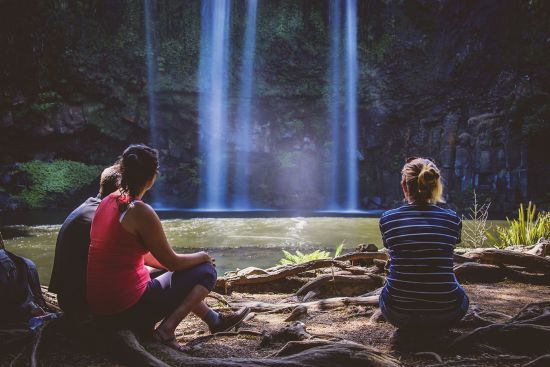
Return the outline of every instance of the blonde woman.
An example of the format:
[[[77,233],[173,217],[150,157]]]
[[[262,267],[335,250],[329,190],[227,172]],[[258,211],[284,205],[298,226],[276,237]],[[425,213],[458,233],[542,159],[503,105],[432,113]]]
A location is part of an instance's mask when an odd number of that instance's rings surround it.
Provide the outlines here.
[[[380,219],[380,226],[384,245],[390,252],[390,266],[386,284],[380,296],[380,307],[383,314],[390,323],[401,329],[409,329],[421,327],[425,329],[444,329],[450,327],[464,316],[468,309],[469,299],[458,282],[453,271],[453,254],[455,246],[461,239],[461,220],[454,211],[442,208],[436,205],[442,201],[443,188],[440,172],[433,160],[426,158],[409,158],[403,168],[401,184],[406,204],[398,208],[385,212]]]

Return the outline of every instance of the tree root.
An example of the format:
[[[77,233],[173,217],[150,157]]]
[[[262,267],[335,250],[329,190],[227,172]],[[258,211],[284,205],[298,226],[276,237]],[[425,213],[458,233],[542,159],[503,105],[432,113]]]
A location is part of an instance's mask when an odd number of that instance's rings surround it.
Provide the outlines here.
[[[302,287],[296,292],[296,296],[300,299],[304,297],[308,292],[313,291],[319,294],[318,296],[328,295],[335,296],[357,296],[373,290],[383,286],[385,279],[384,277],[374,274],[358,276],[350,275],[334,275],[334,276],[327,274],[318,277],[312,280]]]
[[[355,253],[346,254],[334,259],[320,260],[315,260],[300,264],[288,266],[280,266],[266,270],[268,274],[247,275],[231,275],[227,277],[218,278],[215,290],[226,295],[232,290],[246,286],[257,285],[264,284],[287,278],[313,270],[330,267],[336,267],[345,270],[350,269],[358,273],[357,267],[353,267],[349,265],[348,261],[360,260],[369,261],[374,265],[374,259],[388,260],[388,254],[381,252],[353,252]],[[270,290],[273,291],[270,284]]]
[[[495,249],[476,249],[465,254],[465,256],[482,263],[498,265],[514,265],[523,267],[530,272],[536,273],[549,274],[550,272],[550,260],[547,259],[541,256],[533,255],[528,253]]]
[[[250,307],[252,311],[259,313],[277,313],[288,312],[300,305],[305,306],[308,311],[319,310],[327,310],[354,305],[357,306],[378,306],[379,298],[378,296],[371,296],[367,297],[361,296],[356,297],[341,297],[329,298],[315,301],[300,303],[294,303],[292,302],[275,304],[260,302],[252,302],[236,303],[232,306],[237,309],[243,306]]]
[[[521,354],[532,354],[550,353],[550,343],[547,342],[550,337],[550,302],[541,302],[530,304],[523,308],[516,316],[505,323],[494,323],[490,325],[480,327],[455,339],[449,346],[449,350],[462,350],[483,349],[490,348],[493,352],[501,350],[510,351]]]
[[[237,332],[221,332],[207,335],[196,338],[186,343],[185,345],[192,348],[200,344],[215,338],[220,337],[235,336],[246,335],[262,337],[264,336],[264,333],[259,332],[251,330],[240,330]]]

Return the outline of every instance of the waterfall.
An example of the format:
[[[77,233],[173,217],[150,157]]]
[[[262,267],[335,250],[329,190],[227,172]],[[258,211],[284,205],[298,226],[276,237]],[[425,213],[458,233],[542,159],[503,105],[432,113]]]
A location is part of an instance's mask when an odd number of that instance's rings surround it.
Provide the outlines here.
[[[340,62],[341,24],[341,0],[330,0],[329,11],[330,43],[329,76],[330,83],[329,88],[329,120],[331,128],[331,141],[332,139],[331,152],[329,189],[328,198],[328,210],[341,210],[340,195],[343,189],[342,184],[343,171],[342,173],[341,150],[342,146],[341,142],[340,125],[341,113],[340,102],[341,68]]]
[[[346,131],[347,149],[346,154],[347,168],[346,172],[347,182],[347,193],[346,210],[356,210],[358,202],[358,179],[357,156],[358,147],[357,120],[357,74],[358,70],[357,59],[357,4],[356,0],[346,0],[345,41],[346,87]]]
[[[198,86],[200,94],[199,99],[200,147],[202,157],[201,172],[200,204],[201,208],[211,210],[220,210],[226,208],[227,164],[227,158],[226,154],[228,75],[229,51],[229,38],[230,0],[203,0],[201,12],[201,47],[200,54]]]
[[[356,0],[329,0],[329,9],[330,45],[329,73],[329,119],[332,143],[330,153],[330,180],[328,190],[328,209],[333,211],[338,210],[357,210],[358,204],[358,180],[357,157],[358,140],[357,127],[357,6]],[[342,26],[345,26],[344,39],[342,43]],[[345,13],[342,15],[342,8],[345,1]],[[345,103],[342,107],[342,98]],[[341,92],[345,92],[343,97]]]
[[[240,84],[239,101],[237,113],[236,128],[236,156],[235,169],[233,177],[234,195],[232,205],[233,209],[241,210],[250,208],[249,195],[249,187],[250,163],[249,156],[252,144],[251,137],[251,113],[252,99],[253,73],[256,38],[256,26],[257,0],[247,0],[247,19],[244,42],[242,53],[242,64],[240,78]]]
[[[149,133],[150,145],[154,148],[159,149],[160,145],[157,122],[157,112],[155,92],[156,76],[156,60],[155,49],[153,45],[153,40],[154,26],[152,12],[153,14],[153,9],[151,5],[151,0],[144,0],[144,17],[145,39],[147,75],[147,91],[148,105],[149,127]],[[163,206],[160,193],[160,182],[159,181],[152,187],[153,205],[155,207],[161,207]]]

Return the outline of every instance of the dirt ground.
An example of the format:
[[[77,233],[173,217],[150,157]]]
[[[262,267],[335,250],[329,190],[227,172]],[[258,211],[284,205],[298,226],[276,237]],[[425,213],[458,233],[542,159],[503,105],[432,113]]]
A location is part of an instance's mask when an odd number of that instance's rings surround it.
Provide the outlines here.
[[[397,357],[406,366],[520,366],[534,357],[512,358],[508,356],[485,354],[445,355],[440,348],[458,334],[470,330],[464,326],[451,330],[448,334],[421,346],[415,346],[412,351],[396,347],[394,333],[396,329],[385,321],[371,321],[370,317],[378,308],[349,306],[325,311],[313,311],[302,321],[309,333],[325,338],[342,338],[373,347]],[[514,316],[521,308],[529,303],[550,300],[550,287],[521,284],[507,281],[494,284],[469,284],[463,285],[470,298],[470,307],[488,311],[497,311]],[[97,350],[77,338],[70,338],[54,329],[45,333],[40,355],[40,366],[85,366],[108,367],[120,366],[103,351]],[[284,345],[275,343],[266,347],[260,347],[261,336],[239,335],[235,336],[212,338],[193,347],[192,355],[199,357],[247,357],[264,358],[279,350]],[[251,330],[260,332],[276,330],[287,324],[284,320],[289,313],[260,313],[255,315],[241,325],[241,330]],[[208,334],[206,325],[194,316],[190,316],[179,325],[176,338],[183,344]],[[226,298],[228,302],[252,302],[256,301],[278,303],[289,300],[290,294],[256,294],[234,293]],[[17,352],[0,355],[0,366],[9,366]],[[415,355],[416,352],[439,352],[444,361],[440,364],[432,354]],[[208,297],[208,302],[215,307],[222,307],[221,303]],[[23,358],[20,363],[16,362],[14,366],[23,365]]]

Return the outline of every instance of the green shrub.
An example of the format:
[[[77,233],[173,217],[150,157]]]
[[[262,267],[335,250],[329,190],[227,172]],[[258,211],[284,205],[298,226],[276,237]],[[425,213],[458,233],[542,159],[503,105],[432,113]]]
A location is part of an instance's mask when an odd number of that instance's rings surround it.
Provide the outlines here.
[[[286,250],[282,250],[284,257],[280,260],[279,264],[284,265],[301,264],[309,261],[318,260],[329,259],[337,257],[341,254],[344,246],[343,243],[336,247],[334,256],[331,256],[331,253],[328,251],[320,250],[316,250],[310,253],[305,254],[298,250],[293,254]]]
[[[23,202],[31,208],[43,208],[55,202],[62,196],[69,195],[76,190],[82,189],[90,184],[98,178],[102,170],[102,166],[89,165],[79,162],[64,160],[58,160],[51,162],[45,162],[36,160],[30,162],[22,163],[18,169],[19,172],[27,175],[30,181],[30,185],[22,190],[18,196]]]
[[[493,237],[495,247],[503,248],[507,246],[512,246],[516,245],[523,246],[527,246],[535,244],[541,238],[550,238],[550,212],[536,212],[536,206],[529,202],[526,212],[522,203],[518,211],[518,219],[509,220],[507,217],[508,227],[499,226],[496,228],[498,239]]]

